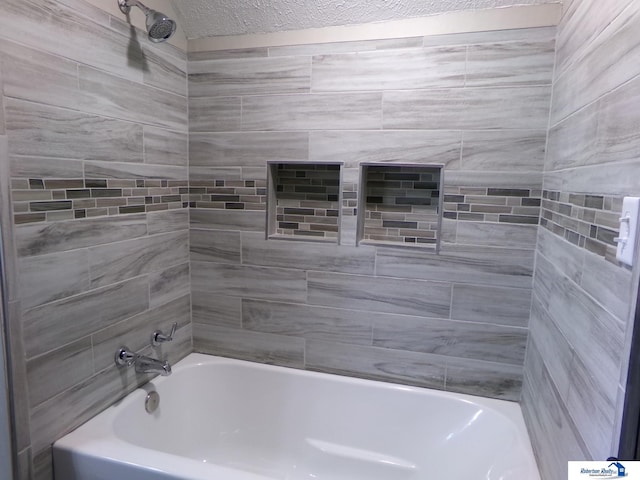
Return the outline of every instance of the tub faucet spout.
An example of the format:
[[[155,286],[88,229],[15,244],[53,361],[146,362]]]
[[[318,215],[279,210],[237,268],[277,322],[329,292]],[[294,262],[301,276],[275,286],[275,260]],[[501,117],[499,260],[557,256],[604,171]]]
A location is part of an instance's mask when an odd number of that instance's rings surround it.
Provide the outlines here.
[[[166,377],[172,373],[171,366],[168,361],[164,361],[139,354],[130,350],[125,345],[116,351],[115,362],[117,366],[130,366],[135,365],[135,371],[138,373],[146,373],[159,374]]]

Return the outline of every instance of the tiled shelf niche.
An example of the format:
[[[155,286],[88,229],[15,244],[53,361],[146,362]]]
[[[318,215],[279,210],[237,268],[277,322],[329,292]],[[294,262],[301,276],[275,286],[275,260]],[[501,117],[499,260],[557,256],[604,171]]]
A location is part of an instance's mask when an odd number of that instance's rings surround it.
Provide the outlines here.
[[[436,253],[439,251],[441,225],[443,165],[362,163],[360,178],[361,182],[358,218],[358,244],[368,244],[417,247]]]
[[[340,231],[341,179],[342,163],[268,162],[268,183],[267,238],[271,239],[306,240],[336,243],[340,242]]]

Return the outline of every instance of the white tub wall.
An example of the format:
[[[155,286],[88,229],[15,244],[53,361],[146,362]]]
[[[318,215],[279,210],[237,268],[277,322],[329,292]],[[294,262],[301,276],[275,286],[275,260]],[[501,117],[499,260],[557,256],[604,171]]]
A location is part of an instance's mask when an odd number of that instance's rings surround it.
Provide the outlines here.
[[[8,254],[11,341],[15,382],[12,389],[17,411],[20,480],[51,480],[51,443],[146,380],[145,376],[121,375],[112,366],[113,349],[123,342],[138,350],[148,345],[150,333],[157,328],[168,329],[174,320],[180,322],[176,341],[165,351],[173,362],[191,352],[190,304],[188,266],[188,212],[174,202],[169,210],[74,219],[64,211],[47,212],[45,222],[27,223],[11,214],[29,214],[29,202],[52,199],[50,188],[28,191],[28,179],[80,180],[84,178],[109,178],[114,188],[124,188],[119,180],[151,179],[187,182],[186,54],[172,45],[153,45],[138,31],[138,46],[130,41],[130,32],[120,16],[114,17],[83,1],[6,1],[0,3],[0,13],[6,24],[0,35],[0,81],[3,85],[0,101],[0,181],[13,182],[11,206],[8,189],[2,189],[2,218],[14,232],[18,254]],[[13,234],[5,242],[14,251]],[[120,213],[116,202],[110,213]],[[103,205],[115,200],[107,197]],[[36,139],[47,137],[48,143]]]
[[[637,282],[638,274],[604,259],[601,253],[587,250],[564,240],[544,227],[539,232],[530,337],[526,362],[522,405],[543,476],[549,480],[565,478],[567,460],[595,459],[602,460],[617,453],[618,440]],[[545,164],[545,189],[558,192],[605,196],[640,195],[637,172],[640,166],[637,155],[640,94],[638,55],[640,47],[640,4],[627,0],[604,7],[600,1],[574,0],[568,4],[558,30],[558,46],[551,119],[550,141]],[[598,121],[597,137],[593,128]]]

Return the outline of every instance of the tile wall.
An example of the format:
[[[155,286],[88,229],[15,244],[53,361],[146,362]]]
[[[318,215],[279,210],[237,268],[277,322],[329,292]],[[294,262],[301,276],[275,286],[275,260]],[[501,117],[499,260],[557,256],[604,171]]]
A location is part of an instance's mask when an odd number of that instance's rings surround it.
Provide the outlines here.
[[[120,343],[176,360],[191,351],[188,226],[188,171],[186,55],[169,45],[153,45],[121,21],[79,0],[5,0],[0,5],[3,27],[0,37],[0,186],[5,245],[9,262],[10,322],[19,433],[20,479],[52,480],[50,444],[149,378],[129,371],[123,373],[113,368],[113,354]],[[173,321],[179,321],[178,341],[153,353],[148,346],[149,334],[156,328],[168,329]]]
[[[637,289],[630,269],[615,262],[613,237],[617,235],[617,220],[621,212],[621,196],[640,194],[638,153],[640,149],[640,67],[637,60],[640,49],[640,3],[628,0],[604,4],[596,0],[574,0],[568,4],[558,30],[557,58],[547,157],[545,162],[542,207],[542,226],[539,230],[529,340],[526,358],[522,405],[543,478],[550,480],[566,478],[567,460],[602,459],[616,455],[625,385],[632,310]]]
[[[265,182],[268,162],[342,162],[341,244],[265,240],[264,211],[190,207],[191,269],[194,347],[198,351],[270,363],[516,400],[520,397],[532,286],[532,278],[555,45],[555,28],[485,33],[188,54],[189,85],[190,175],[191,181]],[[359,167],[362,162],[389,162],[445,165],[444,195],[464,196],[448,208],[458,213],[458,204],[502,206],[504,211],[479,213],[473,218],[444,218],[441,234],[441,256],[413,248],[355,245]]]

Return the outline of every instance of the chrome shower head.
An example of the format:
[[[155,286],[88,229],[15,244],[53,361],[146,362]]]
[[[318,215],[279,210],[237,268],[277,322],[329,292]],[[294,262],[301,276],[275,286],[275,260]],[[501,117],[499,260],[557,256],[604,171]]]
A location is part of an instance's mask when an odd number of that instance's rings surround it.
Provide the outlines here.
[[[153,42],[163,42],[170,38],[176,30],[176,22],[162,13],[149,8],[137,0],[118,0],[118,4],[121,11],[125,14],[129,14],[132,6],[136,6],[142,10],[146,17],[146,27],[148,34],[148,38]]]

